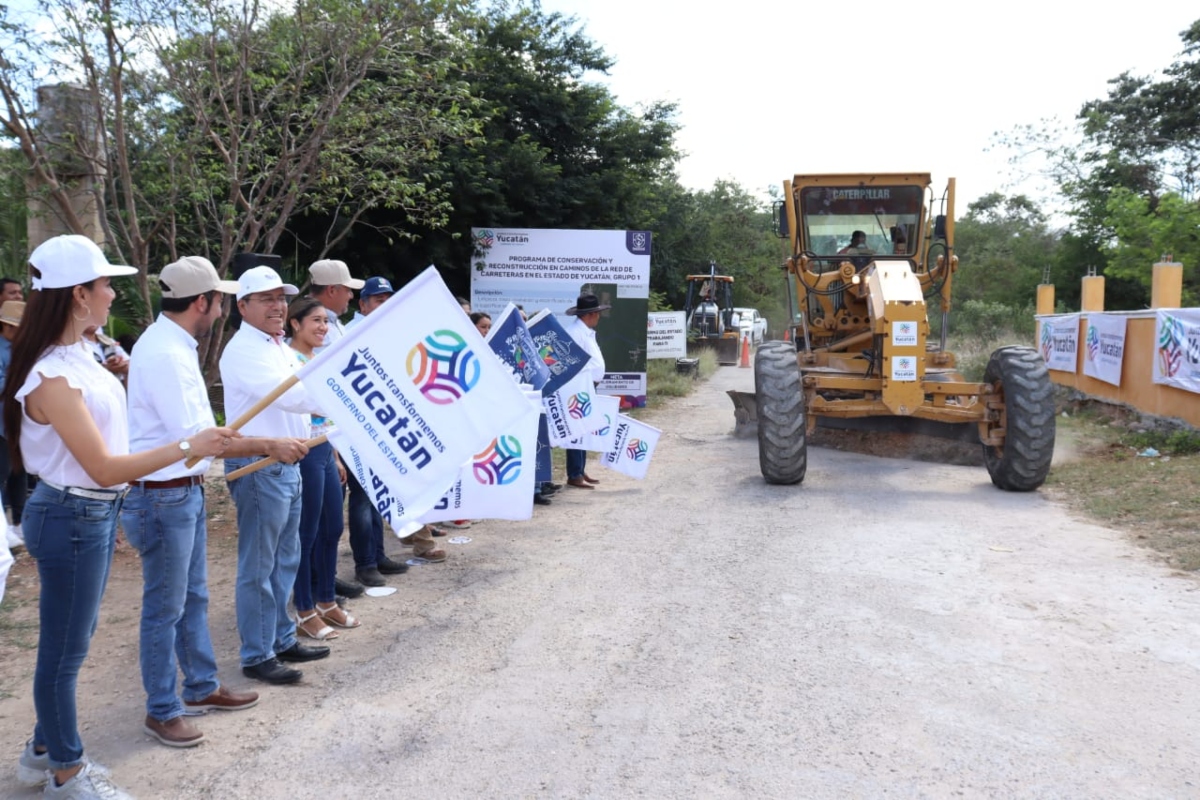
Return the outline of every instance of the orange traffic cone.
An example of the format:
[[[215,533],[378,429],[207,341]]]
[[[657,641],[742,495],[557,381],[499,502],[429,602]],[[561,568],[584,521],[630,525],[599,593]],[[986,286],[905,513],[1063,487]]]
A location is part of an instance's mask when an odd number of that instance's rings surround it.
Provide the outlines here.
[[[786,342],[791,342],[791,327],[785,329],[785,333],[784,340]]]
[[[748,368],[751,366],[750,359],[750,352],[749,337],[744,335],[742,338],[741,356],[739,366],[743,368]]]

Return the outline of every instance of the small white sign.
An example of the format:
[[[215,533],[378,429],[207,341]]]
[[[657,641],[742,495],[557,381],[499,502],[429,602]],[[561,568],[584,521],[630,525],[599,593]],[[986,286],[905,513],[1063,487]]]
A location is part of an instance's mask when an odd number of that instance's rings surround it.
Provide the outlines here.
[[[917,380],[917,358],[913,356],[894,356],[891,361],[892,369],[891,379],[894,381],[907,381],[909,382]]]
[[[670,312],[652,312],[648,313],[647,334],[647,358],[686,358],[686,327],[684,311],[672,311]]]
[[[913,347],[918,345],[918,323],[914,321],[897,321],[892,324],[892,339],[891,344],[895,347]]]

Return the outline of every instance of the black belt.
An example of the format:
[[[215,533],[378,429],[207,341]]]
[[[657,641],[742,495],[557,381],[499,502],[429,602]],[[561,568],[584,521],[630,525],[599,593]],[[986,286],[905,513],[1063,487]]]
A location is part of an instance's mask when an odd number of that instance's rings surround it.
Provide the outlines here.
[[[134,484],[143,490],[156,489],[164,489],[188,487],[204,484],[204,478],[201,474],[162,481],[139,481]]]

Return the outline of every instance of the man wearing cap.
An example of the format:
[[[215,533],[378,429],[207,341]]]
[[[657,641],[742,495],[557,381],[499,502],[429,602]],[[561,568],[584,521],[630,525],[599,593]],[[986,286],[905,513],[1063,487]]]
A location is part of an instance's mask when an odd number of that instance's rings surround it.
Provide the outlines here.
[[[288,616],[287,605],[300,562],[299,526],[301,506],[299,465],[281,461],[233,481],[229,487],[236,506],[239,532],[236,613],[241,642],[240,657],[245,675],[271,684],[295,684],[303,673],[280,662],[308,662],[325,657],[330,653],[328,646],[309,647],[297,643],[295,622]],[[279,275],[266,265],[248,269],[238,281],[237,300],[243,323],[227,345],[219,361],[228,418],[238,418],[295,373],[299,363],[283,342],[288,297],[298,293],[296,287],[283,283]],[[299,383],[250,419],[241,429],[244,435],[305,440],[309,431],[309,414],[325,414]],[[256,458],[225,458],[226,475],[253,462]]]
[[[182,460],[131,485],[120,518],[127,539],[141,557],[144,582],[140,631],[140,668],[148,702],[143,731],[168,746],[187,747],[199,744],[205,737],[187,715],[208,710],[242,710],[258,703],[256,692],[234,692],[219,683],[207,615],[205,474],[212,460],[206,458],[189,469]],[[166,266],[159,277],[162,291],[161,314],[142,336],[129,365],[128,410],[131,448],[138,451],[176,442],[215,424],[198,359],[198,340],[210,335],[214,323],[222,314],[223,296],[237,291],[237,282],[221,281],[213,265],[204,257],[188,256]],[[225,453],[226,457],[268,453],[288,461],[302,456],[306,448],[295,440],[242,438],[232,441]],[[177,673],[181,668],[184,676],[182,699],[177,690]]]
[[[0,420],[0,497],[4,507],[10,509],[13,523],[6,529],[6,539],[9,550],[14,552],[24,548],[21,520],[27,493],[27,477],[24,469],[12,470],[2,418]],[[25,303],[19,300],[4,300],[0,308],[0,392],[4,387],[10,362],[12,345],[25,308]],[[0,512],[0,524],[4,521],[3,512]],[[11,284],[5,284],[3,289],[8,289]],[[16,283],[18,291],[21,284]]]
[[[566,314],[576,318],[564,329],[575,342],[579,343],[591,357],[583,371],[588,375],[594,385],[601,381],[605,373],[605,362],[596,339],[595,329],[599,323],[602,312],[611,308],[611,305],[602,304],[596,295],[589,293],[580,293],[576,305],[566,310]],[[600,481],[587,475],[585,470],[586,460],[586,451],[570,449],[566,450],[567,482],[572,487],[591,490]]]

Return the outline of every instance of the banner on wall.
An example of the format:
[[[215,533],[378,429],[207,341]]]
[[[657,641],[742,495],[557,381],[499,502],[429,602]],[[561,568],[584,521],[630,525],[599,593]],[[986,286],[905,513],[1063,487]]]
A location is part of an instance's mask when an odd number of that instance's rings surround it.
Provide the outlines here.
[[[1200,393],[1200,309],[1157,309],[1156,315],[1155,352],[1153,375],[1154,382],[1193,392]]]
[[[666,358],[686,358],[686,330],[685,311],[671,311],[669,312],[649,312],[647,323],[647,359]]]
[[[597,387],[601,393],[622,396],[624,406],[644,406],[646,390],[646,317],[648,310],[651,243],[650,231],[623,231],[473,228],[471,308],[496,316],[510,301],[531,312],[546,309],[562,317],[584,291],[598,296],[601,303],[612,307],[603,312],[595,334],[606,363],[606,376]]]
[[[1073,373],[1076,373],[1079,338],[1079,314],[1039,317],[1040,333],[1039,339],[1041,352],[1049,369]]]
[[[1084,340],[1084,374],[1115,386],[1120,386],[1126,333],[1126,319],[1125,315],[1090,313],[1087,318]]]

